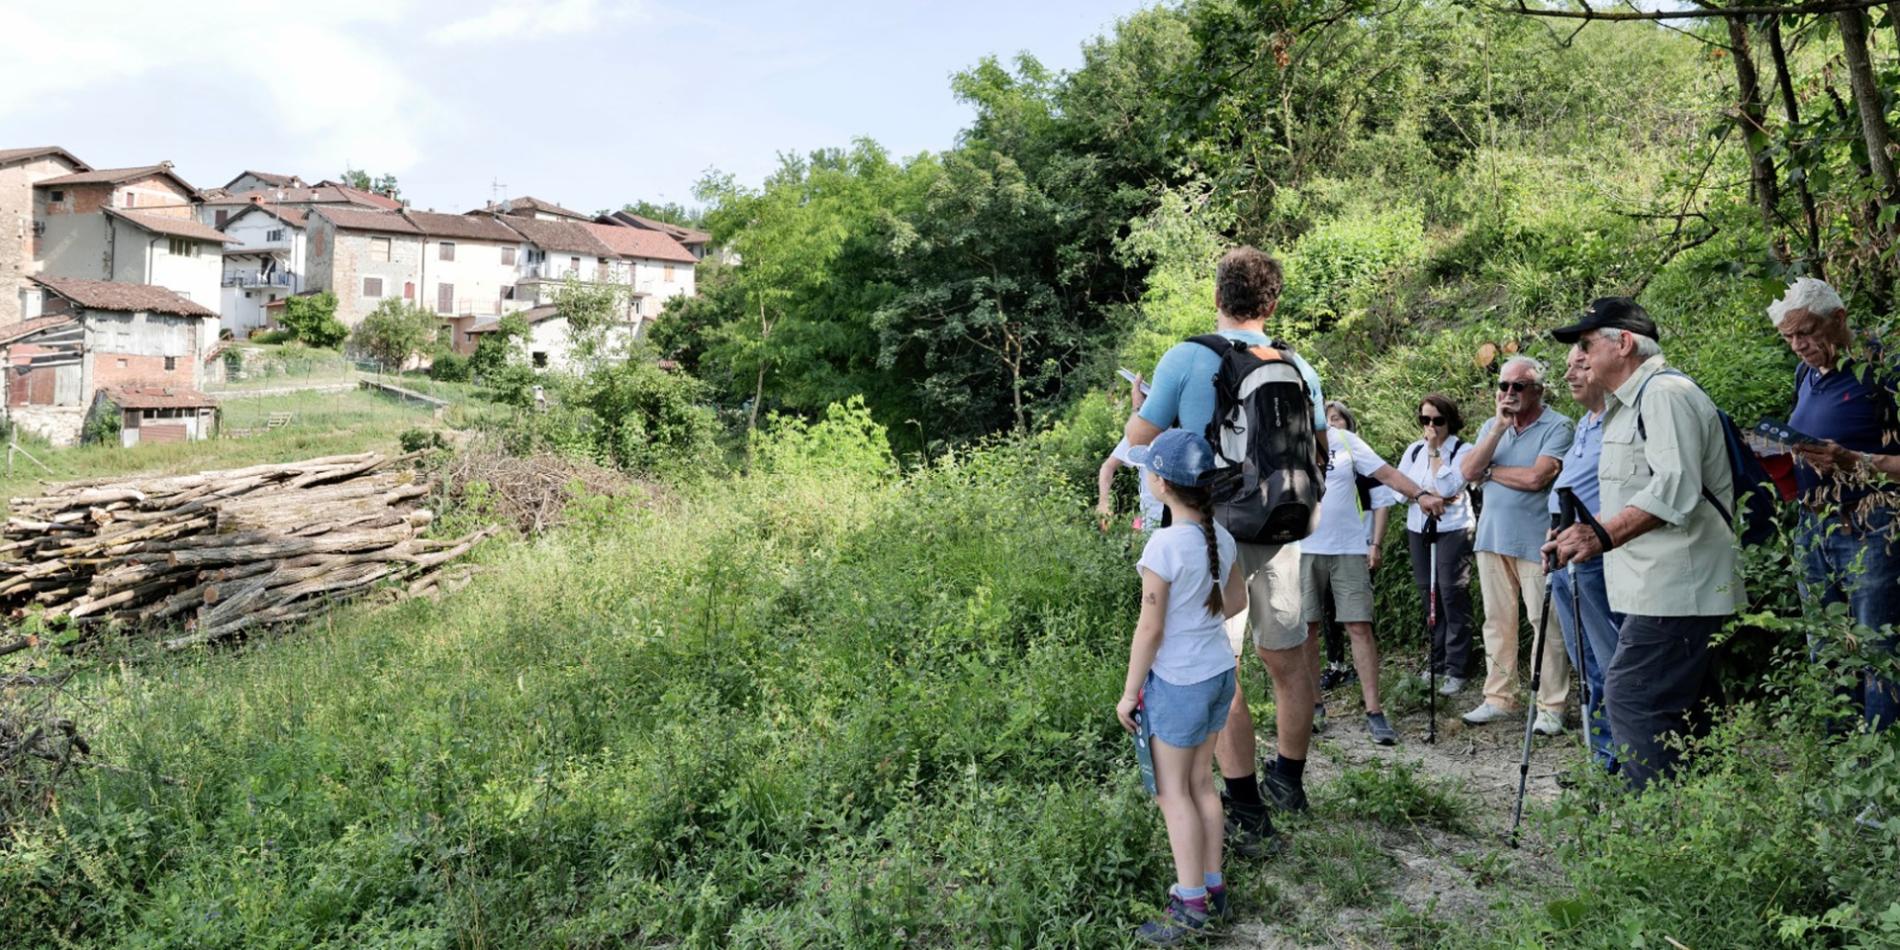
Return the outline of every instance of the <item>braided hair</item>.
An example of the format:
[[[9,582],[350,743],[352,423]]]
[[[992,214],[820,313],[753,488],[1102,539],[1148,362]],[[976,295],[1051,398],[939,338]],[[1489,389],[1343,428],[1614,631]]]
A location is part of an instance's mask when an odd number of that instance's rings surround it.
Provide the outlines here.
[[[1181,485],[1169,481],[1169,490],[1181,503],[1199,512],[1202,516],[1201,525],[1205,539],[1211,585],[1205,605],[1209,612],[1217,617],[1224,616],[1219,550],[1210,491],[1207,487]]]

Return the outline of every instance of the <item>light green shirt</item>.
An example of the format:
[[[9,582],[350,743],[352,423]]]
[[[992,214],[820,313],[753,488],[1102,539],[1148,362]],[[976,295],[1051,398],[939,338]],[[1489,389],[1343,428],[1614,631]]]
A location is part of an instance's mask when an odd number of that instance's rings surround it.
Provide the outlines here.
[[[1733,511],[1733,487],[1725,440],[1714,404],[1689,378],[1675,375],[1656,376],[1667,365],[1661,355],[1649,359],[1607,398],[1599,466],[1602,516],[1605,520],[1632,506],[1661,519],[1665,524],[1612,550],[1606,557],[1606,583],[1611,608],[1618,612],[1651,617],[1722,616],[1735,613],[1747,600],[1738,572],[1738,549],[1732,529],[1720,513],[1701,496],[1704,486],[1726,507]],[[1646,437],[1638,435],[1638,391],[1644,392],[1641,418]]]

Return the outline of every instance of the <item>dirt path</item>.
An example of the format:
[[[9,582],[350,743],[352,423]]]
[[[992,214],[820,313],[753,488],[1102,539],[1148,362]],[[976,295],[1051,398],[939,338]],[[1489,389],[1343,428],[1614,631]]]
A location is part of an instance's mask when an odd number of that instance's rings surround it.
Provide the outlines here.
[[[1357,709],[1357,687],[1351,686],[1328,694],[1332,722],[1315,741],[1306,772],[1311,812],[1278,822],[1288,842],[1285,852],[1263,861],[1230,863],[1240,920],[1217,945],[1228,947],[1387,947],[1430,946],[1479,932],[1496,904],[1528,899],[1535,884],[1556,882],[1559,874],[1548,843],[1542,840],[1531,812],[1559,797],[1556,775],[1582,758],[1581,742],[1574,729],[1562,737],[1535,739],[1527,790],[1526,818],[1517,850],[1505,843],[1518,782],[1523,719],[1467,728],[1456,716],[1475,702],[1475,689],[1440,704],[1437,743],[1426,745],[1426,708],[1387,700],[1402,742],[1389,749],[1371,743]],[[1428,814],[1432,796],[1451,801],[1453,814]],[[1272,735],[1262,734],[1259,746],[1264,757],[1273,751]]]

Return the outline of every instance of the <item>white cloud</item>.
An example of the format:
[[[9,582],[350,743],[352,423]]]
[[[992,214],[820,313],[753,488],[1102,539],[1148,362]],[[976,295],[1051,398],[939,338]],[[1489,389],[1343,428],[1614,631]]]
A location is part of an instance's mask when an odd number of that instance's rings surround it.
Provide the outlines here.
[[[376,36],[414,12],[408,0],[343,0],[318,8],[288,0],[210,0],[185,6],[134,0],[61,4],[26,0],[0,0],[0,22],[7,23],[9,58],[6,83],[0,83],[0,122],[77,108],[130,82],[159,81],[182,75],[237,91],[229,102],[180,102],[180,122],[204,123],[204,134],[213,136],[243,96],[261,90],[270,111],[243,120],[271,123],[317,168],[341,168],[346,160],[398,173],[416,164],[437,110],[429,92],[404,71],[400,50],[379,45]],[[106,161],[148,161],[154,157],[130,154],[100,157]]]
[[[530,0],[503,0],[481,14],[453,21],[430,32],[429,40],[443,46],[585,33],[640,16],[645,12],[641,0],[555,0],[551,2],[534,2]]]

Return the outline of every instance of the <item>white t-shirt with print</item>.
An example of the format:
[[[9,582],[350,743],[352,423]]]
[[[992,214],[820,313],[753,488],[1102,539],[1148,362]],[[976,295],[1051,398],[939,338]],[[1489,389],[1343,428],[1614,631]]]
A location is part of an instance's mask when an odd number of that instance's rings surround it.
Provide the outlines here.
[[[1224,628],[1224,619],[1207,610],[1206,603],[1214,579],[1210,575],[1205,535],[1201,524],[1182,523],[1155,531],[1148,541],[1136,567],[1149,570],[1170,584],[1162,642],[1151,669],[1156,676],[1169,684],[1186,685],[1202,682],[1234,667],[1234,654]],[[1237,550],[1234,539],[1225,528],[1215,526],[1220,572],[1219,582],[1225,584],[1233,569]]]
[[[1301,542],[1301,554],[1328,555],[1366,554],[1370,511],[1361,512],[1355,475],[1370,476],[1385,466],[1386,462],[1354,433],[1337,427],[1328,429],[1330,460],[1318,524],[1313,533]]]

